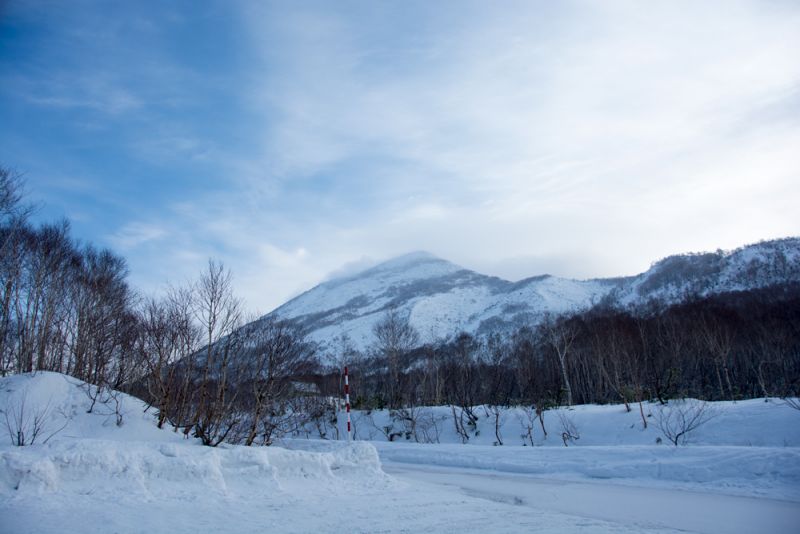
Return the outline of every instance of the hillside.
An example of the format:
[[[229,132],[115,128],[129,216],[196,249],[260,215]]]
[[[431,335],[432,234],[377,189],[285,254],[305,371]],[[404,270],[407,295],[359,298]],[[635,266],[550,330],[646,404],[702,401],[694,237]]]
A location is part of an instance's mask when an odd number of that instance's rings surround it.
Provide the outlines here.
[[[732,251],[717,251],[713,253],[686,254],[667,257],[657,262],[646,272],[626,280],[610,293],[610,300],[620,306],[635,306],[652,301],[663,305],[680,302],[690,296],[707,296],[725,292],[750,290],[790,282],[800,282],[800,238],[787,238],[745,246]]]

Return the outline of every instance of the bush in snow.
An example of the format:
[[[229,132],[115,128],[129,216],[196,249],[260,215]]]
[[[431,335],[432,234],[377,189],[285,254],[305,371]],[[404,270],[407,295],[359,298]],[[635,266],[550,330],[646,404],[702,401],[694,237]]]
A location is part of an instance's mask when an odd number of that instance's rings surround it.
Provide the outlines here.
[[[406,439],[413,439],[418,443],[438,443],[441,430],[441,422],[430,408],[420,407],[410,407],[390,411],[391,419],[401,425]]]
[[[84,382],[80,387],[86,394],[91,402],[89,407],[86,413],[97,413],[108,416],[113,416],[115,421],[116,426],[122,426],[124,417],[121,401],[121,392],[115,390],[104,384],[96,386]]]
[[[559,410],[557,411],[562,431],[562,439],[566,447],[570,442],[574,442],[580,438],[580,434],[577,426],[572,418],[563,410]]]
[[[49,426],[50,412],[50,404],[32,409],[26,407],[27,392],[23,391],[16,399],[10,400],[4,409],[5,425],[12,444],[16,446],[24,446],[36,444],[37,439],[44,438],[42,443],[46,443],[51,438],[66,427],[69,421],[68,417],[64,414],[64,421],[63,425],[53,430]]]
[[[668,405],[659,407],[656,416],[657,424],[663,435],[674,445],[685,444],[690,434],[715,416],[713,409],[704,401],[693,399],[672,400]]]

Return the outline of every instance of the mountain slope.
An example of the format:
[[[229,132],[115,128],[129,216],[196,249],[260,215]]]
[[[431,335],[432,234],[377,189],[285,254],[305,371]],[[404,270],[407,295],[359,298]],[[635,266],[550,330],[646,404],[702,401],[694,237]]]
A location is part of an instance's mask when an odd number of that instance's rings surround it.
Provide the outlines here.
[[[340,350],[345,338],[355,349],[364,350],[373,342],[372,327],[388,309],[395,308],[419,331],[422,341],[429,341],[465,330],[479,335],[538,323],[547,313],[555,315],[587,309],[600,302],[606,305],[633,308],[647,304],[666,305],[680,302],[692,296],[705,296],[722,292],[747,290],[788,282],[800,282],[800,238],[786,238],[747,246],[728,252],[676,255],[658,261],[646,272],[631,277],[580,281],[545,275],[514,282],[474,272],[424,252],[416,252],[398,257],[354,275],[327,281],[289,301],[268,315],[296,321],[320,347],[323,354],[329,349]]]

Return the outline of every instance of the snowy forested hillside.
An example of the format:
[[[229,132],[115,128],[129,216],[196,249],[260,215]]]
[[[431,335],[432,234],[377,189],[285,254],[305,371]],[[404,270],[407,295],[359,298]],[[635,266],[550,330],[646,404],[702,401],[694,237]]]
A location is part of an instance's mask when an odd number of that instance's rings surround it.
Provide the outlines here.
[[[800,280],[800,238],[790,238],[751,245],[733,251],[672,256],[656,263],[647,271],[634,277],[579,281],[544,275],[513,282],[476,273],[426,253],[412,253],[386,262],[355,275],[328,281],[291,300],[269,315],[297,321],[322,348],[338,349],[337,344],[350,343],[357,349],[364,350],[373,340],[372,327],[390,307],[399,311],[421,335],[421,341],[432,341],[463,331],[479,335],[494,332],[503,332],[527,324],[536,324],[546,314],[560,314],[587,309],[600,302],[606,305],[632,307],[655,303],[664,305],[680,302],[690,296],[706,296],[727,291],[747,290]]]
[[[334,339],[346,336],[355,347],[363,350],[372,340],[372,327],[390,307],[409,317],[412,325],[426,338],[433,340],[462,330],[481,332],[532,321],[545,312],[559,313],[586,308],[610,291],[614,284],[604,281],[576,281],[547,276],[542,276],[515,283],[473,272],[426,253],[413,253],[386,262],[354,276],[326,282],[281,306],[273,314],[285,319],[294,319],[305,327],[313,340],[324,346],[335,345]]]

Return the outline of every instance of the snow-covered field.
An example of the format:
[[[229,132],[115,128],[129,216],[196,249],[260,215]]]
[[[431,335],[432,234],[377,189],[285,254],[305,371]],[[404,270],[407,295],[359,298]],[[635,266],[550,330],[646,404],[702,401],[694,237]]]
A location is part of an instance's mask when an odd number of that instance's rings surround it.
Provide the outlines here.
[[[0,532],[26,533],[113,532],[402,532],[797,532],[800,519],[800,413],[777,402],[752,401],[716,405],[717,416],[695,433],[687,446],[656,445],[654,423],[646,430],[620,407],[579,407],[569,413],[581,438],[564,448],[554,419],[547,439],[534,433],[534,447],[520,445],[521,436],[513,438],[515,414],[508,412],[504,427],[506,446],[491,446],[490,418],[482,419],[469,445],[456,444],[457,434],[441,428],[440,444],[390,443],[380,434],[374,443],[295,439],[271,448],[222,447],[210,449],[171,431],[155,429],[153,417],[136,398],[118,396],[123,425],[118,427],[114,400],[87,412],[91,389],[64,375],[43,373],[0,378]],[[43,427],[34,445],[13,447],[5,425],[7,414],[12,427],[15,418],[25,420],[30,433],[36,415]]]

